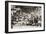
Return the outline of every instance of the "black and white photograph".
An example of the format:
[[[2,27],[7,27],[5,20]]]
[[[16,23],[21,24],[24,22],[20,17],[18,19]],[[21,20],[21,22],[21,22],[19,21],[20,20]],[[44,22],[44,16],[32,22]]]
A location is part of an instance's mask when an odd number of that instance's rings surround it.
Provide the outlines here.
[[[25,3],[21,2],[23,3],[17,2],[9,2],[8,5],[8,32],[12,32],[21,31],[37,31],[42,30],[40,31],[44,30],[44,2],[43,4],[41,3],[42,4],[38,3],[32,3],[34,2],[30,3]]]
[[[32,26],[41,27],[41,22],[42,20],[41,17],[42,19],[41,14],[41,7],[39,6],[21,6],[11,5],[11,28],[14,28],[16,26]]]

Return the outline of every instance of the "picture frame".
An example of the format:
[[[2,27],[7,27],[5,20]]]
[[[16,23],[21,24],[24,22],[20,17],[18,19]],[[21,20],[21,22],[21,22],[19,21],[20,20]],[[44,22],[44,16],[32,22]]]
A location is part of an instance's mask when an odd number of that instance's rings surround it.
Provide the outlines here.
[[[5,1],[5,31],[6,33],[20,33],[20,32],[38,32],[38,31],[45,31],[45,3],[40,3],[41,2]],[[22,15],[21,18],[19,19],[20,16],[19,15]],[[27,20],[26,17],[25,17],[27,15],[28,17],[27,17]],[[35,18],[37,16],[38,17],[37,19]],[[18,20],[16,20],[17,18],[18,17]],[[23,17],[23,15],[25,16]],[[30,15],[29,17],[28,15]],[[33,15],[33,17],[31,15]],[[39,17],[39,15],[41,16]],[[31,19],[31,17],[33,18]],[[23,11],[21,12],[21,11]],[[18,15],[16,16],[16,15]],[[23,20],[24,19],[24,21]],[[38,20],[40,20],[38,21]],[[27,24],[27,23],[29,23]],[[18,12],[17,11],[18,11]],[[20,12],[19,11],[20,11]],[[12,16],[13,16],[13,17]],[[19,16],[19,17],[18,17]],[[25,18],[24,17],[25,17]],[[23,19],[22,19],[23,18]],[[33,19],[33,20],[32,19]],[[17,21],[17,22],[16,22]],[[36,23],[37,22],[37,23]],[[33,25],[34,24],[34,25]]]

